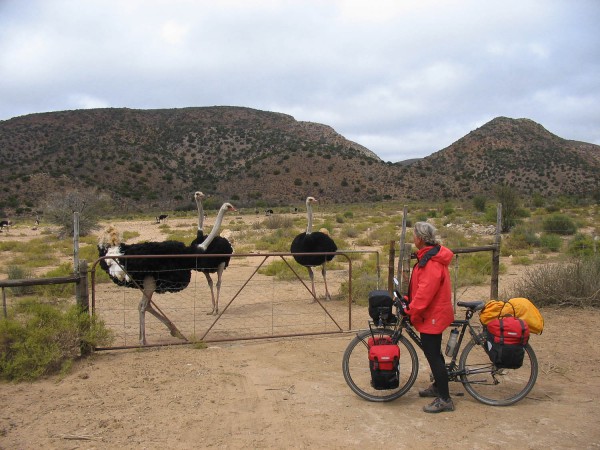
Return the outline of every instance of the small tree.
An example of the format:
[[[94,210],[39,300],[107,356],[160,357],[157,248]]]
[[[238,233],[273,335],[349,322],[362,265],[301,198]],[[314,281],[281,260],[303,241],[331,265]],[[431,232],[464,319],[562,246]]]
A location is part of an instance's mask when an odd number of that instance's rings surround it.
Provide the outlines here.
[[[519,212],[520,200],[517,192],[512,186],[502,184],[496,187],[496,195],[498,200],[502,206],[502,210],[501,231],[506,232],[510,231],[512,227],[516,225]]]
[[[473,204],[476,210],[480,212],[485,212],[486,206],[486,198],[483,196],[475,196],[473,199]]]
[[[44,207],[44,216],[48,221],[61,227],[59,234],[61,237],[72,236],[74,231],[73,216],[74,212],[79,212],[79,232],[82,237],[98,228],[98,223],[100,218],[108,209],[110,202],[110,197],[95,190],[83,190],[73,189],[65,192],[55,193],[50,195]]]

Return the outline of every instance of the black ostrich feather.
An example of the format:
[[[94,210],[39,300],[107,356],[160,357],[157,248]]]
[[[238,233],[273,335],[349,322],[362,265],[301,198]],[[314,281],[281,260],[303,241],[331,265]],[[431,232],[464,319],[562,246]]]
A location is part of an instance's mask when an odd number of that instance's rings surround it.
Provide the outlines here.
[[[233,248],[230,242],[225,238],[217,235],[204,252],[199,246],[206,238],[206,236],[199,240],[194,240],[190,247],[193,254],[201,255],[204,254],[212,254],[219,255],[221,256],[209,257],[198,257],[194,259],[195,265],[194,270],[212,273],[217,272],[218,266],[224,263],[224,268],[228,267],[230,260],[230,256],[233,252]]]
[[[321,232],[313,232],[309,234],[303,232],[295,237],[291,245],[290,252],[293,253],[314,253],[337,252],[337,246],[331,237],[325,233]],[[327,261],[331,261],[335,255],[294,255],[294,259],[300,264],[307,267],[312,267],[321,265]]]
[[[110,275],[109,266],[105,259],[100,262],[100,267],[108,273],[112,281],[121,286],[136,288],[143,285],[144,278],[151,275],[156,283],[156,293],[178,292],[184,289],[189,285],[191,279],[190,258],[174,258],[166,255],[181,255],[189,254],[188,248],[184,243],[176,241],[165,241],[163,242],[149,242],[134,244],[119,244],[118,253],[124,256],[134,256],[165,255],[163,258],[119,258],[117,253],[113,259],[118,260],[125,270],[128,277],[123,279]],[[110,248],[107,247],[99,247],[99,256],[105,256]]]

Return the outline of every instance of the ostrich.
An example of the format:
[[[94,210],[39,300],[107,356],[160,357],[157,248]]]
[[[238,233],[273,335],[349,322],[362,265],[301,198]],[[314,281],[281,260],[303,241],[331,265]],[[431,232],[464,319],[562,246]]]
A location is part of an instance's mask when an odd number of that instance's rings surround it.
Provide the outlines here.
[[[110,256],[115,258],[100,260],[100,267],[107,272],[114,283],[120,286],[142,289],[142,297],[139,304],[139,340],[141,345],[146,345],[145,328],[145,312],[148,311],[169,328],[172,336],[183,338],[183,336],[164,314],[151,305],[153,293],[179,292],[187,287],[191,279],[190,263],[188,259],[171,257],[157,258],[130,258],[119,260],[118,256],[133,255],[139,256],[148,255],[184,255],[190,252],[184,243],[176,241],[148,242],[129,245],[122,243],[115,228],[111,226],[98,243],[99,257]]]
[[[337,252],[337,246],[331,237],[326,233],[322,231],[312,232],[312,203],[317,202],[316,198],[308,196],[306,200],[307,216],[308,221],[306,232],[297,235],[292,242],[290,251],[293,253],[314,253]],[[326,298],[330,300],[331,298],[327,285],[326,276],[326,262],[332,260],[335,255],[294,255],[294,260],[307,268],[312,285],[312,294],[316,300],[313,267],[322,265],[322,273],[325,286]]]
[[[218,257],[196,257],[194,270],[201,272],[205,275],[211,291],[212,309],[208,314],[217,315],[219,308],[218,304],[219,300],[222,277],[223,272],[228,265],[230,260],[230,256],[233,252],[233,248],[230,242],[225,238],[217,235],[226,211],[237,211],[230,203],[224,203],[221,207],[217,216],[213,227],[209,235],[205,237],[202,230],[203,220],[202,198],[205,196],[200,192],[196,192],[195,197],[198,209],[198,227],[197,236],[190,245],[190,252],[194,254],[223,255]],[[216,284],[217,292],[215,297],[212,278],[210,274],[217,272],[217,282]]]

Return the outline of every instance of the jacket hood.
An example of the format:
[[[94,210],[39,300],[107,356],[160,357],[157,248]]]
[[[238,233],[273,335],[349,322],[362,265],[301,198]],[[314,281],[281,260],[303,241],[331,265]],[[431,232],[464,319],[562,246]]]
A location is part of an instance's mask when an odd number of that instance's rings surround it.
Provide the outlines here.
[[[451,250],[444,246],[440,246],[440,251],[429,260],[435,261],[445,266],[449,266],[449,265],[453,258],[454,254]],[[426,252],[430,250],[434,246],[426,246],[419,250],[417,253],[418,258],[421,259]]]

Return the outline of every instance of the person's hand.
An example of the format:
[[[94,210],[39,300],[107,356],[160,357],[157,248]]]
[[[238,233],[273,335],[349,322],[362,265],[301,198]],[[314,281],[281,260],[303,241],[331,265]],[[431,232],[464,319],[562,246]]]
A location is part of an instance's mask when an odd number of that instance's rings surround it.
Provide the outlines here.
[[[406,300],[406,296],[400,299],[401,313],[402,316],[408,317],[409,315],[407,311],[409,309],[408,304],[408,303]]]

